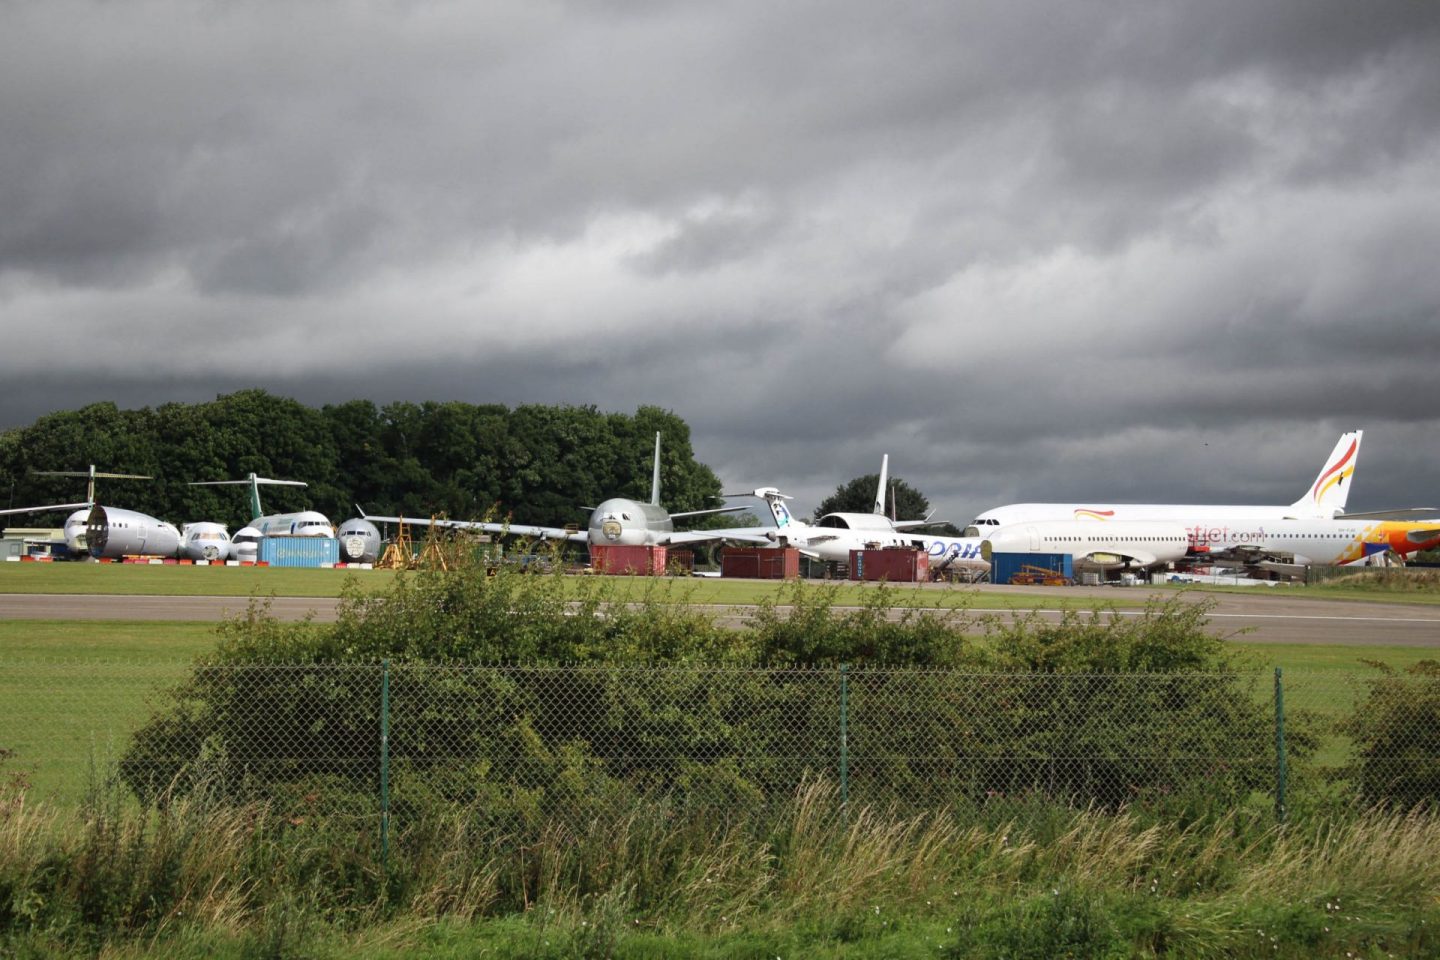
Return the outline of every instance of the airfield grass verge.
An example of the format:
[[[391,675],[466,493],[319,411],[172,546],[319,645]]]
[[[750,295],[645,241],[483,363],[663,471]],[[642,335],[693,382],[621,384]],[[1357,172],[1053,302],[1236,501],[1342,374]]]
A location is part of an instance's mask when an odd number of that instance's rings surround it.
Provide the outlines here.
[[[0,746],[12,749],[32,780],[34,796],[76,802],[85,790],[91,766],[123,751],[133,732],[146,720],[162,692],[183,678],[197,658],[214,653],[220,637],[215,624],[184,622],[0,620],[0,715],[6,723]],[[1364,683],[1377,675],[1371,663],[1382,663],[1401,671],[1435,655],[1433,650],[1401,646],[1372,647],[1254,644],[1233,641],[1229,644],[1243,655],[1240,663],[1268,678],[1277,665],[1285,670],[1287,707],[1335,720],[1349,713],[1364,696]],[[1348,739],[1331,734],[1322,746],[1318,761],[1336,765],[1344,759]],[[1268,696],[1269,684],[1261,683],[1256,695]]]
[[[0,593],[127,595],[137,596],[339,597],[347,590],[372,595],[390,590],[396,576],[392,571],[129,564],[64,563],[0,563]],[[1090,610],[1143,605],[1148,598],[1226,594],[1414,604],[1440,604],[1440,570],[1399,570],[1362,572],[1315,585],[1235,587],[1209,584],[1162,584],[1081,592],[1061,587],[1036,590],[1003,586],[952,584],[890,585],[888,603],[897,607],[955,610],[1059,609]],[[611,589],[617,602],[650,596],[660,589],[677,602],[712,605],[755,605],[793,589],[793,583],[701,577],[613,577]],[[838,591],[837,605],[864,605],[877,583],[812,580],[801,582],[805,591]],[[562,590],[571,597],[584,594],[589,576],[564,577]]]
[[[354,570],[173,565],[70,563],[0,563],[0,593],[184,596],[257,596],[338,597],[348,577],[359,590],[378,591],[387,589],[394,578],[392,572],[381,570]]]
[[[215,624],[135,621],[62,621],[0,620],[0,716],[5,720],[0,745],[20,757],[38,795],[75,800],[82,794],[91,765],[118,755],[153,708],[152,699],[185,676],[195,658],[215,648],[217,637]]]
[[[593,956],[598,957],[1188,957],[1433,956],[1440,952],[1440,818],[1428,811],[1309,805],[1278,826],[1267,796],[1212,802],[1194,793],[1082,810],[1024,793],[923,810],[839,803],[836,784],[815,778],[774,802],[713,804],[647,799],[602,785],[599,768],[556,764],[565,781],[491,792],[475,802],[435,804],[397,822],[388,861],[381,862],[375,813],[331,808],[299,791],[245,803],[202,781],[162,803],[141,807],[100,749],[80,766],[78,799],[48,801],[19,756],[0,763],[0,956],[209,957]],[[523,639],[532,658],[642,663],[684,653],[726,654],[730,637],[706,634],[707,648],[686,646],[705,627],[682,608],[655,607],[577,624],[557,581],[533,579],[513,597],[529,614],[518,626],[511,602],[488,605],[479,585],[414,586],[407,602],[357,601],[354,622],[310,627],[240,617],[219,637],[172,635],[194,655],[240,663],[335,655],[494,660]],[[1149,670],[1156,657],[1238,652],[1198,632],[1189,613],[1157,620],[1153,636],[1132,621],[1020,624],[989,638],[947,635],[926,622],[911,636],[867,611],[843,613],[797,595],[798,623],[762,614],[750,652],[771,661],[954,664],[959,643],[977,663],[1008,656],[1011,670]],[[0,623],[0,641],[18,639],[10,663],[43,668],[66,641],[63,626]],[[115,644],[135,673],[169,668],[142,628]],[[42,707],[26,722],[42,729],[66,681],[44,687],[34,677],[5,691]],[[115,692],[103,682],[78,694],[87,705]],[[75,656],[88,668],[102,663],[93,639]],[[487,776],[478,768],[455,771],[460,790]],[[1185,657],[1173,670],[1204,666]]]
[[[374,960],[411,956],[588,957],[1190,957],[1433,956],[1440,947],[1440,820],[1431,814],[1368,811],[1276,827],[1263,810],[1243,809],[1209,820],[1184,822],[1162,811],[1099,812],[1032,803],[903,815],[889,809],[841,808],[833,786],[816,782],[779,807],[732,814],[645,806],[495,828],[470,811],[456,811],[418,833],[400,837],[388,871],[348,821],[306,817],[267,805],[228,807],[194,797],[155,811],[126,810],[100,785],[80,811],[66,813],[0,796],[0,950],[13,957],[72,957],[77,948],[109,957],[344,957]]]

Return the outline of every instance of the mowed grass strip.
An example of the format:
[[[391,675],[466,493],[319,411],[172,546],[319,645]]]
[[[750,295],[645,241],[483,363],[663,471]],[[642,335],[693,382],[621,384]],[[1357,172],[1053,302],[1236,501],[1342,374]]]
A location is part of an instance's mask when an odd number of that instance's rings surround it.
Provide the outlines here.
[[[383,570],[319,569],[133,564],[58,563],[4,563],[0,565],[0,593],[129,595],[142,596],[228,596],[339,597],[347,582],[366,594],[386,591],[397,574]],[[601,586],[618,602],[651,598],[685,603],[723,605],[753,605],[772,598],[782,604],[797,586],[792,582],[737,580],[701,577],[608,577]],[[894,606],[941,609],[1100,608],[1121,603],[1129,605],[1143,603],[1143,594],[1127,592],[1099,599],[1070,595],[1059,589],[1049,594],[989,592],[962,585],[906,585],[889,587],[889,600]],[[843,581],[804,581],[801,590],[834,590],[838,606],[856,606],[865,603],[881,584]],[[575,596],[595,586],[588,576],[563,576],[564,588]]]
[[[387,591],[397,574],[383,570],[322,569],[79,563],[0,563],[0,593],[126,595],[140,596],[339,597],[347,584],[364,594]],[[833,591],[837,607],[860,606],[873,599],[875,589],[887,590],[887,604],[902,608],[953,610],[1070,609],[1083,611],[1114,608],[1136,609],[1152,596],[1164,599],[1183,591],[1195,596],[1211,593],[1231,593],[1282,598],[1345,599],[1403,603],[1440,602],[1440,590],[1433,595],[1408,591],[1358,591],[1350,587],[1234,588],[1171,584],[1080,593],[1061,586],[1040,590],[988,585],[912,584],[889,585],[844,581],[802,581],[798,588],[808,591]],[[602,586],[616,602],[646,598],[706,605],[752,605],[769,600],[784,604],[796,588],[795,583],[701,577],[607,577]],[[564,588],[574,596],[594,587],[590,577],[564,576]]]
[[[132,734],[162,702],[164,691],[186,675],[195,657],[213,648],[217,639],[215,624],[136,621],[0,621],[0,749],[14,751],[7,768],[25,772],[38,796],[71,802],[82,797],[93,765],[119,758]]]
[[[133,731],[149,717],[171,684],[185,676],[196,657],[214,648],[217,638],[215,624],[183,622],[0,620],[0,748],[15,751],[10,767],[26,771],[39,795],[74,801],[83,793],[92,764],[122,754]],[[1407,647],[1366,647],[1252,644],[1235,643],[1256,671],[1268,678],[1277,665],[1284,670],[1287,709],[1307,710],[1335,720],[1350,713],[1364,692],[1364,680],[1379,674],[1363,661],[1381,661],[1398,670],[1425,658],[1430,651]],[[1336,739],[1323,748],[1323,762],[1339,762],[1345,746]],[[1270,684],[1261,681],[1256,695],[1269,696]]]
[[[263,596],[338,597],[348,576],[365,592],[382,592],[393,583],[393,572],[376,570],[324,569],[81,563],[0,563],[0,593],[135,595],[166,596]]]

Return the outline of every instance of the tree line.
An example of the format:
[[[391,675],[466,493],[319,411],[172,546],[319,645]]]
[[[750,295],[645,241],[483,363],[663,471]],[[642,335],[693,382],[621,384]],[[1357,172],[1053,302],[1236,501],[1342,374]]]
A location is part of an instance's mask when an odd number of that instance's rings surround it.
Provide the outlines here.
[[[122,410],[110,401],[46,415],[28,426],[0,432],[0,503],[15,507],[84,500],[84,479],[39,476],[33,471],[86,470],[91,463],[102,471],[150,475],[153,481],[99,480],[96,500],[178,522],[213,520],[236,528],[249,519],[243,487],[188,486],[193,481],[242,479],[248,474],[307,482],[307,488],[267,487],[260,492],[266,512],[318,509],[336,522],[356,514],[356,503],[370,513],[475,518],[488,514],[531,524],[558,526],[585,522],[588,509],[611,496],[649,499],[654,435],[661,433],[661,501],[673,511],[714,507],[721,485],[711,468],[694,460],[688,423],[667,409],[643,405],[632,414],[602,412],[591,406],[504,405],[439,402],[377,404],[362,399],[316,408],[254,388],[218,397],[213,401]],[[34,515],[11,522],[59,522],[56,516]]]

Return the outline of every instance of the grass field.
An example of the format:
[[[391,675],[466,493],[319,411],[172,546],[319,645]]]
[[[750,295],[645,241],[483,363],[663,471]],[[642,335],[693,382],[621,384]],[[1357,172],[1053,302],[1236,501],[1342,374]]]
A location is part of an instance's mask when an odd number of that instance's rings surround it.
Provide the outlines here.
[[[456,866],[432,875],[406,862],[438,905],[472,895],[449,916],[419,895],[391,921],[357,894],[355,907],[339,893],[362,878],[365,859],[302,819],[286,821],[282,837],[241,844],[241,829],[195,827],[197,857],[183,861],[185,876],[212,876],[195,890],[253,890],[260,905],[241,909],[241,895],[190,921],[200,903],[181,899],[157,926],[126,934],[100,921],[106,946],[86,953],[115,957],[307,956],[378,960],[404,956],[828,957],[1131,956],[1138,945],[1173,956],[1434,956],[1439,829],[1429,819],[1364,817],[1352,823],[1246,831],[1243,819],[1267,823],[1269,799],[1258,795],[1250,809],[1201,826],[1146,822],[1088,812],[1035,812],[1030,820],[956,824],[938,832],[897,821],[799,816],[757,833],[779,841],[746,845],[741,833],[698,837],[636,829],[654,812],[636,811],[583,833],[551,832],[546,862],[573,862],[523,906],[498,901],[501,876],[532,877],[528,844],[513,869],[494,843],[466,836],[433,862]],[[36,857],[34,863],[96,863],[74,886],[104,891],[132,869],[104,865],[170,863],[161,856],[136,855],[189,830],[115,829],[111,820],[85,820],[92,805],[78,805],[93,771],[116,759],[167,688],[218,641],[214,623],[0,620],[0,748],[16,752],[0,772],[24,771],[37,801],[60,801],[25,841],[38,849],[47,829],[95,856]],[[1374,660],[1402,669],[1433,652],[1415,648],[1232,643],[1258,675],[1257,696],[1266,697],[1275,667],[1284,670],[1287,706],[1331,717],[1350,711]],[[15,921],[16,956],[74,956],[79,937]],[[335,586],[336,572],[228,570],[223,573],[282,574],[286,593]],[[123,586],[156,586],[149,574],[185,575],[196,571],[137,567]],[[1322,745],[1321,764],[1344,762],[1344,743],[1331,734]],[[674,875],[674,887],[637,888]],[[214,853],[228,843],[236,847],[227,860]],[[14,902],[33,911],[37,895]]]
[[[27,771],[38,794],[72,799],[80,796],[93,763],[119,755],[130,735],[151,713],[155,698],[184,675],[196,657],[212,649],[218,638],[213,624],[179,622],[0,620],[0,748],[15,751],[14,764]],[[1350,711],[1374,670],[1363,661],[1379,661],[1401,670],[1432,653],[1418,648],[1253,644],[1231,642],[1262,677],[1259,691],[1268,696],[1268,678],[1278,666],[1284,671],[1287,703],[1290,710],[1310,710],[1329,717]],[[1345,746],[1331,737],[1320,760],[1339,763]]]
[[[0,593],[193,596],[338,597],[347,582],[364,593],[387,590],[396,575],[384,570],[356,570],[73,563],[0,563]],[[1122,604],[1134,605],[1150,594],[1173,595],[1183,587],[1170,585],[1115,590],[1098,597],[1055,588],[1047,592],[1010,593],[1003,588],[978,589],[962,585],[898,585],[891,588],[893,605],[946,609],[1010,609],[1014,607],[1087,610]],[[618,578],[606,578],[605,585],[619,600],[658,589],[687,602],[707,604],[752,604],[781,595],[793,586],[773,582],[708,578]],[[1298,590],[1305,598],[1405,603],[1440,603],[1440,589],[1378,589],[1372,585],[1341,583],[1316,586],[1238,588],[1212,585],[1189,585],[1182,588],[1191,592],[1294,596]],[[841,605],[861,603],[877,583],[805,581],[804,589],[837,589]],[[584,578],[566,578],[567,588],[579,591]]]
[[[184,675],[190,663],[217,642],[214,624],[180,622],[0,620],[0,748],[12,749],[39,791],[74,796],[82,787],[91,761],[119,751],[131,732],[150,714],[149,697]],[[363,591],[386,589],[394,580],[392,572],[370,571],[76,564],[0,564],[0,592],[123,594],[336,597],[347,579]],[[1258,673],[1268,676],[1282,667],[1289,708],[1333,716],[1350,711],[1375,670],[1363,661],[1381,661],[1399,670],[1435,654],[1424,648],[1254,644],[1231,641]],[[753,604],[792,588],[766,582],[683,579],[616,578],[605,583],[620,600],[657,589],[672,599],[707,604]],[[895,587],[890,598],[897,605],[1000,610],[1014,605],[1091,608],[1105,602],[1077,597],[998,593],[963,588]],[[1410,602],[1417,594],[1405,590],[1383,595],[1343,585],[1332,593]],[[862,602],[875,585],[840,583],[837,603]],[[1337,761],[1345,745],[1332,739],[1323,752],[1326,759]],[[1116,593],[1116,600],[1137,601],[1135,592]],[[1325,588],[1307,588],[1306,596],[1326,596]],[[805,589],[827,589],[821,583]]]

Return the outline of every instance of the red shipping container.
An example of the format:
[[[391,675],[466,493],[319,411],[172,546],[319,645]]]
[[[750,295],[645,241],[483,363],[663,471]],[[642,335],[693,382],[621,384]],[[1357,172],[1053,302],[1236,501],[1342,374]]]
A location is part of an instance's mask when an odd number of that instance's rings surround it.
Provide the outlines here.
[[[726,547],[722,554],[721,577],[757,578],[762,579],[790,579],[799,577],[799,550],[795,548],[746,548]]]
[[[929,580],[928,553],[923,549],[894,549],[850,550],[849,579],[854,580],[901,582],[924,582]]]
[[[590,550],[592,568],[598,573],[614,575],[643,575],[650,576],[663,574],[666,570],[667,550],[666,546],[630,545],[591,545]]]

